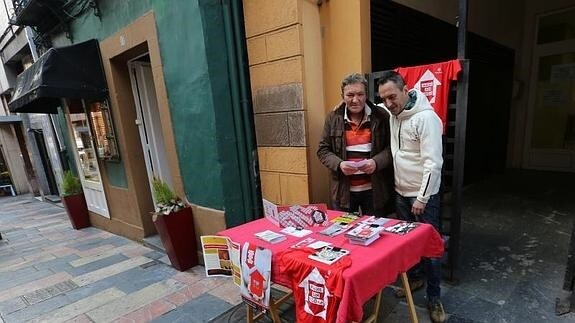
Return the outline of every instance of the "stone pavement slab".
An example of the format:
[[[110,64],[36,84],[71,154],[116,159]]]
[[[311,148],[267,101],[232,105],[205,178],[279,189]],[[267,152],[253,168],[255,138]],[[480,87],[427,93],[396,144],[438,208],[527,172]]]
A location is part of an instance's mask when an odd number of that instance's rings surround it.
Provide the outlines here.
[[[167,259],[165,254],[133,241],[93,227],[77,230],[72,228],[63,209],[28,197],[0,198],[0,228],[3,238],[0,242],[0,323],[29,322],[148,322],[185,305],[191,307],[199,299],[201,308],[206,294],[216,304],[225,305],[212,308],[208,311],[214,318],[233,305],[224,300],[239,302],[239,293],[229,279],[206,278],[204,267],[193,268],[186,272],[180,272],[160,260]]]
[[[119,299],[125,295],[124,293],[114,288],[110,288],[101,292],[68,305],[62,307],[56,310],[31,320],[30,323],[38,323],[42,322],[59,323],[64,322],[93,309],[98,308],[111,302]]]

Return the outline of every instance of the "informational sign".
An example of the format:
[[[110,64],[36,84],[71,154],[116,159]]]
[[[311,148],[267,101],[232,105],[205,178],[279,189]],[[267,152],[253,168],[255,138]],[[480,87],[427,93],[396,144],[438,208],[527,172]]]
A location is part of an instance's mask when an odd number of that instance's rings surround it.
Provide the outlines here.
[[[271,277],[271,264],[272,254],[271,250],[265,249],[247,242],[242,246],[241,263],[242,278],[240,288],[241,297],[247,304],[261,310],[269,309],[270,299]]]
[[[263,201],[264,211],[264,216],[271,222],[278,226],[283,228],[290,227],[302,229],[317,226],[326,226],[329,224],[327,220],[327,204],[321,204],[294,205],[288,206],[278,206],[264,199]]]

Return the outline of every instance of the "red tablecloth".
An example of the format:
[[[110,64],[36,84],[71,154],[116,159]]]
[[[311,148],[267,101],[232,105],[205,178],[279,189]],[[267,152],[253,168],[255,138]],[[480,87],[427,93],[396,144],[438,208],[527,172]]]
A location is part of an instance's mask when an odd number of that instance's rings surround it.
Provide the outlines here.
[[[363,304],[385,287],[396,280],[399,274],[405,272],[420,261],[421,257],[440,257],[443,253],[444,248],[443,241],[438,233],[431,225],[423,224],[407,234],[402,236],[391,233],[383,233],[380,239],[367,246],[362,246],[349,243],[347,238],[342,234],[332,238],[316,233],[316,231],[321,231],[324,227],[313,228],[314,233],[302,238],[293,237],[288,235],[285,241],[275,244],[270,244],[255,237],[254,233],[266,230],[277,231],[281,230],[266,219],[260,219],[218,233],[240,244],[249,242],[271,250],[273,254],[272,259],[272,281],[287,287],[291,287],[290,277],[279,271],[279,264],[278,254],[299,241],[308,237],[330,242],[334,245],[349,250],[352,264],[343,274],[345,285],[338,313],[337,322],[361,321],[363,314]],[[342,212],[328,211],[329,219],[339,216]],[[398,220],[390,220],[385,226],[393,225]]]

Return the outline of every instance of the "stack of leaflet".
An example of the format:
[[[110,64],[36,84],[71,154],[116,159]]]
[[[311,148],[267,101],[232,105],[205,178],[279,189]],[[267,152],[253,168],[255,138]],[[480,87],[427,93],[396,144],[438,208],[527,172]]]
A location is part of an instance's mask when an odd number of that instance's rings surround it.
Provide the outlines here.
[[[259,232],[254,234],[256,237],[264,241],[268,242],[272,244],[278,243],[286,239],[286,236],[283,234],[274,232],[270,230],[264,230],[266,231]]]
[[[329,226],[325,229],[319,232],[320,234],[325,235],[331,237],[338,235],[344,232],[350,228],[352,223],[360,217],[359,214],[349,213],[344,213],[338,217],[331,220],[333,224]]]
[[[361,222],[352,229],[344,235],[348,238],[350,243],[355,244],[367,246],[377,240],[380,236],[380,232],[384,229],[383,225],[377,224],[372,224],[364,222]]]

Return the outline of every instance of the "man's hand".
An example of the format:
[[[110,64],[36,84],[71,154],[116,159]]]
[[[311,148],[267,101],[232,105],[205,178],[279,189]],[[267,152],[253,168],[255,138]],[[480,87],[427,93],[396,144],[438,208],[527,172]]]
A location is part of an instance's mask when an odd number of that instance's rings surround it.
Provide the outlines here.
[[[371,174],[375,171],[377,167],[375,161],[372,159],[369,159],[365,160],[364,164],[359,167],[358,169],[363,172],[367,174]]]
[[[417,216],[422,215],[426,206],[426,203],[423,203],[418,200],[415,200],[414,205],[413,203],[411,212],[415,215]]]
[[[353,162],[343,161],[339,164],[339,166],[343,173],[347,176],[354,174],[358,169],[357,167],[353,166]]]

